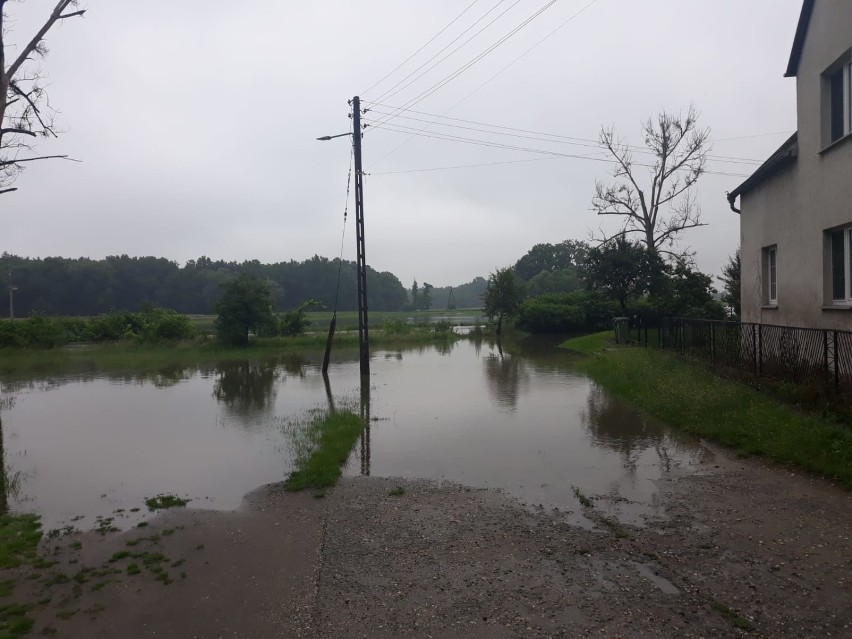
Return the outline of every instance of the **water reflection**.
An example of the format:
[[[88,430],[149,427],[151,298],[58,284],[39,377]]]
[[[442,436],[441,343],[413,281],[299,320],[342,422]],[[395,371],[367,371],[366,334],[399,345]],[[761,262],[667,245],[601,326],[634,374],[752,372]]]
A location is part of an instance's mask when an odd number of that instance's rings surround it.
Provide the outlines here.
[[[490,393],[501,407],[510,411],[516,411],[519,397],[529,382],[529,377],[524,359],[503,352],[502,348],[498,343],[498,353],[491,352],[483,358],[483,363]]]
[[[371,452],[370,440],[372,419],[371,408],[371,382],[369,376],[361,376],[360,383],[360,416],[365,425],[360,438],[360,471],[362,476],[370,476]]]
[[[272,410],[276,394],[275,385],[280,376],[276,363],[271,361],[244,361],[231,361],[219,365],[218,376],[214,384],[213,395],[220,402],[234,415],[244,417],[251,417],[268,413]]]

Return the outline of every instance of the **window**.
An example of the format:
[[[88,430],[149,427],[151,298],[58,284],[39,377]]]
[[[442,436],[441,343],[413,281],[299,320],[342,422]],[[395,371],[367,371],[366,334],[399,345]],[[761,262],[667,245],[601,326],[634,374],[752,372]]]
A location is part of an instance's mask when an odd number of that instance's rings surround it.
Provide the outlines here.
[[[852,274],[850,270],[852,266],[852,226],[829,231],[830,239],[830,257],[832,301],[836,304],[845,304],[852,303]]]
[[[829,143],[832,143],[847,135],[852,133],[852,64],[849,60],[826,74],[828,89]]]
[[[763,295],[765,304],[776,305],[778,299],[777,294],[778,290],[777,271],[777,246],[763,248]]]

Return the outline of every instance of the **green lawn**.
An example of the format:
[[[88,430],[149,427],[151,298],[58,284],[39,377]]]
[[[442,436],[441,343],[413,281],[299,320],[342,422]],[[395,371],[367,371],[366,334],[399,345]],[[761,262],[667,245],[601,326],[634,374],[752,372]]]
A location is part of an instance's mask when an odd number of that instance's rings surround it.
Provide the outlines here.
[[[675,354],[654,349],[614,346],[611,331],[569,340],[561,347],[589,354],[579,365],[585,373],[616,396],[681,429],[721,443],[745,454],[764,456],[779,463],[788,464],[838,480],[852,489],[852,429],[787,406],[739,381],[721,378],[704,367],[688,363]]]

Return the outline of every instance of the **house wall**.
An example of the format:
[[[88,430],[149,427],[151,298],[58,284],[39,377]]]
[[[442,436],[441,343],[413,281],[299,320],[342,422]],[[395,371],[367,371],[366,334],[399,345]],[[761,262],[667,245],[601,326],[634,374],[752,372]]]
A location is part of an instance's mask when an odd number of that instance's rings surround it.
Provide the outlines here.
[[[825,233],[827,229],[852,223],[852,136],[844,138],[827,149],[823,141],[823,72],[852,47],[852,2],[844,0],[817,0],[804,46],[797,75],[799,156],[796,161],[743,196],[741,201],[742,303],[744,321],[796,326],[852,330],[852,308],[839,308],[831,305],[829,250]],[[765,303],[761,249],[777,243],[778,305],[768,309]]]

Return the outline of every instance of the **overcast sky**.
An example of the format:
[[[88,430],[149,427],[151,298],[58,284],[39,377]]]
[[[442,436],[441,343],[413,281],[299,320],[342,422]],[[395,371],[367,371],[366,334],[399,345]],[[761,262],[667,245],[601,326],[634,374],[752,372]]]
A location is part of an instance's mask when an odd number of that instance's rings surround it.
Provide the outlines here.
[[[56,161],[31,164],[16,185],[20,191],[0,197],[0,250],[31,257],[59,256],[156,255],[182,263],[202,255],[229,260],[257,259],[269,262],[339,254],[349,154],[348,137],[320,143],[315,137],[348,131],[348,99],[355,95],[391,106],[402,106],[466,64],[550,2],[545,0],[380,0],[304,2],[261,0],[150,0],[143,2],[84,0],[86,18],[66,21],[48,35],[50,98],[64,132],[59,139],[40,142],[39,152],[69,154],[83,163]],[[641,144],[641,121],[663,109],[678,111],[694,103],[714,138],[713,155],[763,160],[795,129],[795,80],[783,78],[802,0],[598,0],[569,22],[591,0],[557,0],[539,16],[459,76],[410,108],[425,113],[594,141],[602,125],[611,125],[633,144]],[[366,247],[368,263],[377,270],[394,272],[408,287],[413,278],[440,286],[458,284],[513,263],[536,243],[585,238],[602,223],[590,208],[596,179],[608,179],[612,166],[591,159],[551,158],[530,152],[417,137],[396,132],[369,128],[364,138]],[[707,174],[696,187],[707,227],[687,232],[681,245],[694,248],[701,269],[716,275],[738,244],[739,218],[728,207],[724,196],[745,178]],[[427,131],[568,154],[602,157],[594,148],[432,126]],[[8,47],[29,39],[56,0],[28,0],[6,5],[12,24]],[[441,59],[502,13],[500,18],[424,76],[408,78],[395,95],[381,95],[479,20],[483,19],[423,70]],[[753,164],[713,161],[708,168],[714,172],[747,175]],[[401,69],[367,91],[469,7],[468,11]],[[355,259],[354,216],[350,215],[343,257]],[[426,127],[427,123],[396,118],[395,126]],[[491,166],[406,172],[471,164]],[[565,26],[520,58],[563,22]],[[408,118],[437,119],[408,112]]]

